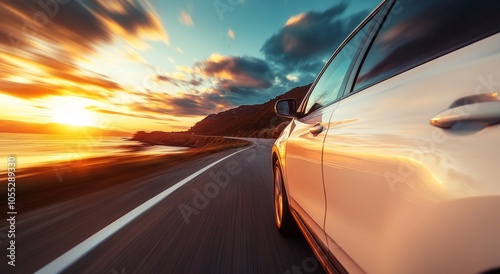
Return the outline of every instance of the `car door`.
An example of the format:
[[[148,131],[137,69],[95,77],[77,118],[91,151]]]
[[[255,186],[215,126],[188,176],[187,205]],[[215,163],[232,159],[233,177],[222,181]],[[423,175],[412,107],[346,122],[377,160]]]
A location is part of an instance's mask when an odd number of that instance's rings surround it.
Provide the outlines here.
[[[500,72],[500,38],[498,17],[494,13],[500,9],[499,1],[463,1],[396,1],[392,10],[398,10],[387,17],[366,56],[353,86],[340,102],[332,116],[324,147],[324,179],[327,208],[325,226],[330,251],[351,259],[358,266],[351,269],[372,273],[477,273],[484,270],[473,268],[483,258],[493,266],[498,253],[485,251],[478,242],[498,251],[499,238],[492,231],[500,226],[494,212],[486,208],[472,212],[465,207],[453,208],[468,197],[491,195],[500,191],[495,175],[498,167],[492,158],[500,154],[499,145],[500,127],[491,115],[476,115],[486,105],[500,107],[498,99]],[[471,260],[466,269],[452,268],[463,260]],[[479,241],[480,235],[491,235]],[[447,126],[438,124],[453,121]]]
[[[326,246],[326,237],[324,231],[324,223],[326,203],[323,183],[322,156],[323,144],[331,116],[334,111],[348,81],[347,77],[355,62],[359,52],[363,49],[364,40],[368,35],[371,25],[366,25],[348,39],[333,56],[311,88],[309,94],[299,110],[299,118],[293,119],[287,144],[285,161],[286,165],[287,189],[291,207],[298,213],[302,220],[321,242]]]

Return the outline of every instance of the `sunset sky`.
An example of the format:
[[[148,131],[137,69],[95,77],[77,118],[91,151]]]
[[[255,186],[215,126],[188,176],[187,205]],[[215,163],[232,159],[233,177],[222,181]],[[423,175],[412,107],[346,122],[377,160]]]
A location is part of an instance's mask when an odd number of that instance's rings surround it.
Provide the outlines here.
[[[208,114],[220,112],[239,105],[262,103],[294,87],[312,82],[332,52],[351,31],[380,1],[376,0],[342,1],[304,0],[204,0],[181,1],[99,0],[50,0],[32,1],[8,0],[0,2],[0,119],[36,123],[55,122],[76,125],[105,126],[125,131],[150,130],[174,131],[185,130]]]

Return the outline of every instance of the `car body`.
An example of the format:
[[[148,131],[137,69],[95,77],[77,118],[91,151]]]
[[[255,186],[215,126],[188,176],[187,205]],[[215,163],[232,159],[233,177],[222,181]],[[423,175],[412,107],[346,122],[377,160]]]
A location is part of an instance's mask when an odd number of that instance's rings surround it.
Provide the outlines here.
[[[328,272],[371,273],[480,273],[500,269],[500,172],[500,95],[500,1],[475,1],[469,0],[431,1],[389,0],[381,3],[345,40],[334,53],[317,78],[300,106],[296,107],[293,99],[278,100],[275,110],[279,116],[293,118],[273,146],[272,156],[274,175],[274,209],[277,228],[284,234],[291,234],[296,223],[315,252],[317,258]]]

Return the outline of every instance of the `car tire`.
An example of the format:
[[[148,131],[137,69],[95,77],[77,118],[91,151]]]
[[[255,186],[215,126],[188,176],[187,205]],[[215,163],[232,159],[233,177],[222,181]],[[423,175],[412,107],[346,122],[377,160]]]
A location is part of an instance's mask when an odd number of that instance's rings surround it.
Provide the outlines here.
[[[295,222],[291,213],[289,205],[286,191],[280,166],[277,161],[274,166],[274,217],[276,226],[278,230],[281,234],[285,236],[290,237],[297,235],[298,228]]]

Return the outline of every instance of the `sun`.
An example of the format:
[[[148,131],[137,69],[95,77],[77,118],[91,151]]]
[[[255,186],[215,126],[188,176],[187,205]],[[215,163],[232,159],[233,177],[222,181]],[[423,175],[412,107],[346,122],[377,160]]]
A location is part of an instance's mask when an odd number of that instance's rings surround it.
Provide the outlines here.
[[[52,107],[52,121],[56,123],[71,125],[76,126],[95,126],[95,117],[94,113],[86,109],[84,104],[74,103],[69,102],[61,104]]]

